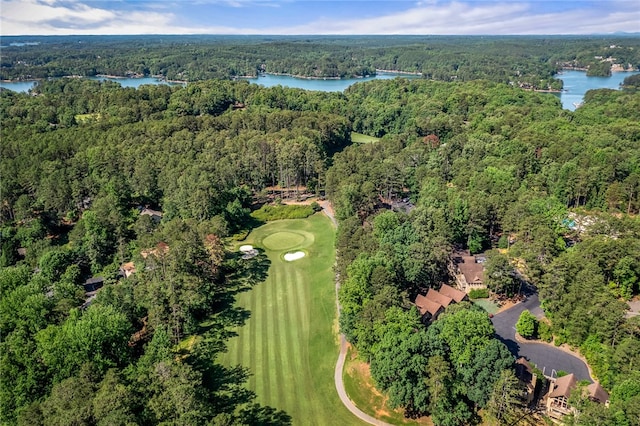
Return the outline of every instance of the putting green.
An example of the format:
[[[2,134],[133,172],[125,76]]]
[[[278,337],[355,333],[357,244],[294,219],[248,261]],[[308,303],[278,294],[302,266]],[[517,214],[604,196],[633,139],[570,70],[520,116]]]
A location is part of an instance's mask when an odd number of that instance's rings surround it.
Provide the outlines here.
[[[285,250],[300,246],[305,240],[305,236],[297,233],[291,232],[277,232],[267,236],[263,239],[262,243],[266,249],[273,250]]]
[[[313,244],[315,240],[314,234],[300,229],[284,229],[281,231],[277,231],[269,234],[257,240],[266,250],[277,251],[289,250],[307,247]]]
[[[238,336],[228,340],[228,352],[220,354],[220,361],[227,366],[241,365],[248,368],[252,374],[248,382],[248,388],[255,392],[260,403],[285,411],[291,416],[293,425],[363,425],[342,404],[335,389],[334,370],[339,350],[336,332],[337,326],[333,265],[335,261],[334,237],[335,231],[329,219],[320,213],[305,219],[285,220],[270,222],[252,231],[243,243],[262,248],[271,262],[266,280],[238,296],[238,305],[252,312],[245,326],[237,329]],[[292,262],[284,261],[285,251],[299,251],[303,249],[307,256]]]

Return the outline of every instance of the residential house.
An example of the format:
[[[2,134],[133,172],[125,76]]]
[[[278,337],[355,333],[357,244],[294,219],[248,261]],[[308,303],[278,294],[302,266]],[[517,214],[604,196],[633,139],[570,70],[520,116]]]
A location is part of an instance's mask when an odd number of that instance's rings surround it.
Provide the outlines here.
[[[444,311],[446,307],[453,303],[457,303],[463,300],[467,300],[467,295],[463,292],[445,284],[443,284],[439,291],[430,288],[426,295],[418,294],[414,302],[414,303],[418,308],[422,317],[423,321],[432,321],[436,319],[438,315]]]
[[[88,279],[87,279],[83,285],[85,292],[85,298],[86,296],[85,302],[81,305],[81,309],[87,309],[91,304],[96,297],[98,290],[103,287],[104,283],[104,277],[93,277]]]
[[[142,208],[141,207],[140,213],[141,217],[143,215],[148,215],[154,223],[157,223],[161,221],[163,214],[161,211],[153,210],[146,207]]]
[[[459,251],[454,253],[452,260],[452,264],[451,273],[455,276],[458,287],[467,294],[474,289],[486,288],[484,281],[484,256],[471,255],[469,251]]]
[[[453,299],[431,288],[427,291],[426,297],[427,299],[437,303],[440,305],[444,308],[448,306],[452,303]]]
[[[468,301],[469,299],[466,293],[444,283],[439,290],[438,290],[440,294],[450,298],[456,303],[458,303],[464,300]]]
[[[560,420],[564,415],[576,413],[576,409],[568,404],[568,400],[572,392],[577,386],[577,380],[573,374],[558,378],[550,384],[549,392],[547,396],[547,415],[554,420]],[[595,382],[584,388],[585,396],[594,402],[605,404],[607,407],[609,402],[609,394],[603,389],[599,383]]]
[[[438,315],[444,311],[444,306],[422,295],[418,294],[416,298],[414,303],[418,308],[422,317],[424,321],[434,320]]]
[[[125,278],[129,278],[132,274],[136,272],[136,268],[134,262],[126,262],[121,265],[119,271],[121,276],[124,276]]]
[[[553,419],[560,419],[565,415],[574,413],[576,411],[567,403],[572,391],[577,387],[577,380],[573,373],[564,376],[556,379],[550,383],[549,390],[547,397],[547,415]]]
[[[151,249],[146,249],[141,251],[141,255],[145,260],[149,255],[153,255],[156,257],[162,257],[168,253],[169,251],[169,247],[167,243],[161,241],[161,242],[157,243],[156,247]]]
[[[599,383],[595,382],[587,386],[586,390],[589,399],[593,401],[598,403],[605,404],[607,407],[609,403],[609,395],[602,387]]]
[[[515,372],[516,376],[522,384],[524,386],[522,398],[527,405],[531,405],[535,398],[535,390],[537,382],[537,376],[534,372],[531,366],[524,357],[519,357],[515,363]]]
[[[104,282],[104,278],[102,277],[93,277],[88,279],[87,279],[83,285],[85,292],[91,292],[95,291],[99,289],[103,286]]]

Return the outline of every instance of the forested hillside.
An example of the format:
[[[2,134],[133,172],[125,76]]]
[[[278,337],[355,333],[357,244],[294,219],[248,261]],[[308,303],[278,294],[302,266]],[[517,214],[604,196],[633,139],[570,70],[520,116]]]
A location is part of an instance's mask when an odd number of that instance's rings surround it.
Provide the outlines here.
[[[487,283],[495,293],[511,295],[520,287],[512,272],[514,268],[538,289],[557,344],[568,342],[585,354],[598,380],[613,393],[611,408],[584,401],[577,424],[638,424],[640,400],[640,318],[625,318],[627,300],[639,294],[640,226],[637,219],[640,127],[640,99],[636,93],[605,90],[589,92],[584,105],[574,113],[561,110],[555,98],[488,82],[457,84],[396,80],[354,86],[346,91],[354,130],[383,137],[378,143],[352,146],[337,154],[327,176],[327,192],[341,221],[337,243],[339,254],[338,272],[343,281],[339,296],[344,309],[340,319],[341,329],[371,367],[371,374],[380,389],[387,393],[392,406],[405,408],[405,415],[430,414],[435,424],[459,424],[473,421],[478,409],[508,425],[526,413],[512,399],[506,412],[498,395],[517,395],[505,346],[492,337],[492,324],[481,313],[454,304],[424,331],[412,303],[416,296],[451,280],[447,266],[454,248],[465,248],[474,253],[497,247],[509,250],[490,252]],[[409,207],[388,210],[390,201],[410,197]],[[571,216],[585,225],[571,225]]]
[[[635,37],[573,37],[567,36],[497,37],[409,36],[378,37],[374,36],[156,36],[129,37],[125,36],[99,36],[35,37],[7,37],[0,65],[0,79],[25,79],[70,76],[93,76],[99,74],[122,76],[129,75],[145,76],[156,75],[172,80],[195,81],[213,78],[234,78],[240,76],[255,76],[262,72],[281,73],[314,78],[340,78],[373,75],[377,69],[421,73],[425,78],[442,81],[465,81],[484,79],[528,88],[559,90],[563,84],[553,76],[563,67],[587,69],[590,75],[610,75],[614,63],[622,70],[638,70],[640,66],[640,45]],[[20,42],[20,46],[11,46],[13,40]]]
[[[408,416],[431,415],[435,425],[478,423],[481,415],[509,424],[522,415],[522,406],[509,403],[518,393],[511,354],[495,336],[486,312],[465,302],[454,305],[427,327],[410,301],[419,293],[449,280],[448,264],[453,248],[467,248],[474,252],[504,246],[505,253],[491,255],[504,269],[514,264],[539,291],[556,340],[579,347],[612,397],[609,409],[585,401],[577,424],[640,424],[640,317],[625,318],[626,301],[640,293],[639,282],[640,92],[593,90],[576,113],[562,110],[557,98],[492,81],[448,82],[400,79],[359,83],[342,93],[323,93],[216,80],[193,83],[185,87],[143,86],[137,90],[77,78],[42,82],[31,95],[0,91],[2,255],[0,259],[1,421],[11,424],[286,424],[290,419],[276,407],[260,407],[243,387],[247,371],[227,368],[213,362],[232,332],[250,313],[233,307],[234,296],[261,281],[269,265],[264,256],[250,268],[226,249],[225,240],[252,227],[249,211],[274,185],[324,194],[333,202],[339,222],[337,241],[342,331],[370,366],[376,385]],[[90,277],[104,277],[104,286],[87,308],[83,283]],[[141,267],[128,279],[118,279],[118,267],[131,260]],[[351,130],[382,138],[371,144],[351,144]],[[510,283],[497,280],[490,285],[496,293],[510,293]],[[144,207],[162,212],[161,221],[139,213]],[[407,198],[403,211],[390,210],[388,203]],[[567,225],[575,217],[583,228]]]
[[[339,113],[346,103],[342,95],[264,88],[244,82],[206,82],[179,89],[152,85],[136,90],[121,89],[119,85],[81,80],[62,80],[41,84],[33,95],[1,92],[2,136],[2,217],[1,326],[2,422],[26,424],[206,424],[287,424],[289,416],[272,408],[252,404],[253,395],[242,387],[248,373],[240,367],[231,370],[213,362],[231,335],[230,328],[242,324],[251,313],[232,307],[236,294],[263,280],[268,266],[265,258],[249,265],[227,250],[223,238],[247,227],[254,196],[270,184],[313,188],[323,182],[330,155],[349,142],[350,123]],[[91,277],[103,277],[105,285],[87,309],[84,282]],[[138,270],[129,279],[117,279],[120,265],[133,259]],[[141,207],[162,208],[162,223],[140,213]]]

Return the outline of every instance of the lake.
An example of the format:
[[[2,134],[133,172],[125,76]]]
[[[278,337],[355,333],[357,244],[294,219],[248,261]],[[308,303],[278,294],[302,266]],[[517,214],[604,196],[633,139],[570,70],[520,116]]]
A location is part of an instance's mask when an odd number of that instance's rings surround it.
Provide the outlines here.
[[[417,75],[386,73],[380,73],[375,76],[362,78],[340,79],[308,79],[279,75],[266,75],[255,78],[246,79],[252,83],[256,83],[266,87],[270,87],[280,85],[295,88],[299,88],[308,90],[327,91],[343,91],[351,85],[357,82],[368,81],[376,79],[392,79],[398,76],[410,78],[421,78]],[[102,81],[107,80],[113,81],[118,83],[125,87],[130,87],[137,88],[141,85],[146,84],[162,84],[179,85],[183,83],[168,83],[153,77],[137,78],[120,78],[98,77],[89,77],[89,79]],[[0,87],[6,88],[18,92],[26,92],[35,86],[36,81],[23,81],[19,82],[0,82]]]
[[[183,85],[183,83],[167,82],[154,77],[132,78],[122,78],[100,77],[88,77],[89,80],[103,81],[107,80],[117,82],[123,87],[137,88],[142,85],[146,84],[150,84],[154,85],[158,84],[179,85]],[[36,85],[37,81],[4,82],[0,82],[0,87],[19,92],[27,92]]]
[[[184,83],[170,82],[153,77],[133,78],[116,78],[100,76],[90,77],[88,78],[92,80],[103,81],[113,81],[119,83],[122,87],[126,87],[137,88],[142,85],[148,84],[155,85],[159,84],[176,85],[184,85]]]
[[[292,88],[296,88],[308,90],[331,92],[341,92],[353,84],[366,81],[377,80],[393,79],[397,77],[418,78],[422,76],[411,74],[385,73],[381,72],[374,76],[359,78],[337,79],[312,79],[300,78],[283,75],[274,75],[268,74],[262,75],[257,78],[248,79],[248,81],[267,87],[271,87],[280,85]]]
[[[27,92],[35,86],[36,81],[26,81],[10,82],[0,81],[0,87],[17,92]]]
[[[615,72],[609,77],[587,77],[585,71],[566,70],[555,76],[563,82],[563,92],[558,94],[564,108],[573,111],[582,102],[585,94],[588,90],[605,88],[614,89],[619,89],[621,84],[626,77],[639,73],[635,72]]]
[[[563,108],[574,111],[577,105],[582,102],[585,93],[589,90],[603,88],[618,89],[625,77],[638,73],[634,72],[617,72],[608,77],[587,77],[585,71],[564,71],[556,76],[564,82],[564,91],[555,95],[560,98]],[[392,79],[397,77],[420,78],[420,76],[407,74],[380,73],[375,76],[360,78],[338,79],[307,79],[281,75],[273,75],[267,74],[256,78],[248,79],[251,83],[259,84],[266,87],[270,87],[280,85],[288,87],[320,91],[343,91],[352,84],[365,81]],[[117,82],[123,86],[136,88],[144,84],[182,84],[180,83],[169,83],[152,77],[138,78],[121,78],[89,77],[95,80],[109,80]],[[0,87],[19,92],[26,92],[35,85],[36,81],[22,81],[20,82],[0,82]]]

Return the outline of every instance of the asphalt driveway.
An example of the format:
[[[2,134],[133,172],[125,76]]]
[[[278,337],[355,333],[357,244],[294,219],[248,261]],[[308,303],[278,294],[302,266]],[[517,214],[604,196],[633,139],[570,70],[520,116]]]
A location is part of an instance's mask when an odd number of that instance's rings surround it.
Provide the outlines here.
[[[578,380],[587,380],[592,381],[586,364],[580,359],[560,349],[541,343],[518,343],[515,338],[515,325],[521,313],[526,309],[539,318],[544,314],[541,308],[537,293],[531,293],[524,302],[519,303],[511,308],[495,315],[492,319],[496,334],[501,341],[505,344],[513,355],[517,357],[523,356],[546,375],[555,377],[555,373],[561,370],[575,375]]]

